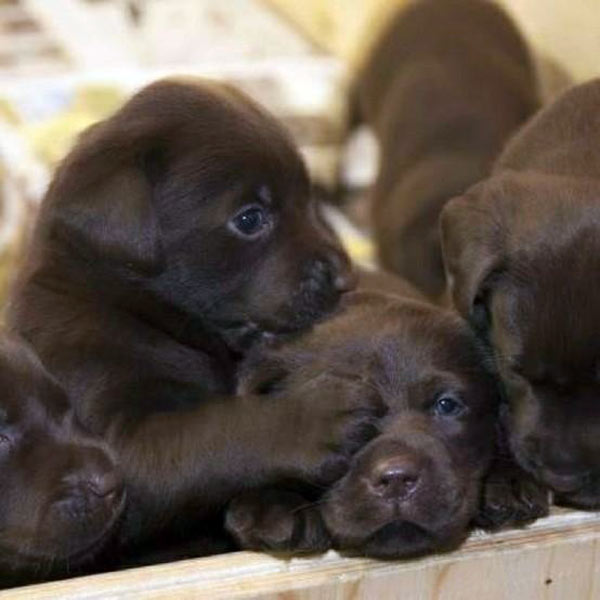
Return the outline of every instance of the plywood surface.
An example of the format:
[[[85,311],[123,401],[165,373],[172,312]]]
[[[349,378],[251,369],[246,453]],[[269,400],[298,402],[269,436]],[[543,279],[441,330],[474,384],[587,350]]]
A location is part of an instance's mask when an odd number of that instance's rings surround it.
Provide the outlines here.
[[[0,592],[0,600],[14,600],[126,598],[194,598],[210,600],[248,598],[298,600],[351,600],[398,598],[425,600],[519,600],[597,600],[600,596],[600,515],[594,513],[560,512],[549,518],[540,520],[528,529],[509,531],[494,535],[474,534],[459,552],[409,561],[388,562],[343,558],[333,552],[321,557],[287,560],[259,554],[243,552],[95,576]]]

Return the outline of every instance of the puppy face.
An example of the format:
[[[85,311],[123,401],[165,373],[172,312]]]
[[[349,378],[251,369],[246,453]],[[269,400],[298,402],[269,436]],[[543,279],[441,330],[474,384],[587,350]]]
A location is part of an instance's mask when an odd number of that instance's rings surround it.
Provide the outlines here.
[[[3,391],[0,400],[0,470],[3,492],[0,498],[0,566],[5,574],[41,576],[67,566],[72,568],[97,554],[114,531],[124,503],[124,493],[112,459],[101,444],[78,428],[64,393],[48,375],[32,352],[16,340],[4,339],[0,345],[0,379]]]
[[[600,355],[600,291],[592,279],[600,267],[600,211],[597,206],[600,187],[595,180],[543,174],[513,172],[496,176],[450,204],[442,218],[444,249],[454,300],[459,310],[489,343],[508,401],[505,413],[513,453],[522,466],[555,491],[559,501],[585,508],[598,506],[600,501],[600,381],[598,368]]]
[[[341,292],[353,286],[349,263],[334,236],[324,223],[312,198],[305,168],[290,139],[274,119],[241,94],[223,85],[184,80],[158,82],[144,89],[111,118],[91,128],[59,170],[46,201],[48,237],[96,259],[96,275],[133,281],[159,304],[171,306],[213,328],[234,343],[260,333],[275,333],[303,328],[335,306]]]
[[[355,456],[347,473],[326,493],[321,503],[323,520],[337,548],[382,557],[400,557],[453,547],[463,539],[478,506],[481,479],[489,463],[494,441],[495,388],[481,368],[474,339],[463,322],[453,315],[427,305],[369,293],[357,293],[346,299],[340,314],[318,326],[298,342],[281,347],[257,367],[248,380],[255,389],[271,376],[273,383],[261,389],[283,389],[286,395],[314,376],[353,380],[366,393],[377,392],[388,409],[377,436]],[[322,387],[335,393],[343,387],[332,385]]]

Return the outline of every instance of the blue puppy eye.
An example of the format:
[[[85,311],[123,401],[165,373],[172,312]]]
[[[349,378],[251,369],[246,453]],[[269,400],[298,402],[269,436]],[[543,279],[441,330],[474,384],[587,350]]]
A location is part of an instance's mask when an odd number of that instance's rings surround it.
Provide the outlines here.
[[[455,396],[448,393],[443,393],[437,397],[433,405],[432,410],[435,415],[443,417],[455,417],[461,415],[466,409],[463,403]]]
[[[266,212],[262,207],[256,206],[252,206],[243,209],[234,217],[229,222],[230,227],[236,232],[245,237],[251,238],[255,237],[263,231],[267,227],[269,223]]]

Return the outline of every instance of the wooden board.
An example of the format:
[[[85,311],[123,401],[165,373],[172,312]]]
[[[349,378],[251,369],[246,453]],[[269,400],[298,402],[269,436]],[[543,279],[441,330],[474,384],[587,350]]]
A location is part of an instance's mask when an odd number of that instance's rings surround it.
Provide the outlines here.
[[[285,560],[261,554],[242,552],[22,588],[0,593],[0,600],[45,600],[50,598],[91,600],[100,598],[137,599],[193,598],[206,600],[259,598],[265,600],[384,600],[388,598],[431,600],[598,600],[600,596],[600,514],[560,511],[551,517],[539,521],[527,529],[509,531],[494,535],[475,533],[459,552],[411,561],[384,562],[366,559],[348,559],[331,552],[321,557]]]

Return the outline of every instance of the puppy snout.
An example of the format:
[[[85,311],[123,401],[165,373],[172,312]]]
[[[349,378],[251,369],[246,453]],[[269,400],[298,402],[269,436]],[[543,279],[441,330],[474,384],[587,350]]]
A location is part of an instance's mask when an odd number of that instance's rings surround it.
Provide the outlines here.
[[[330,251],[329,261],[333,275],[332,280],[334,289],[341,293],[352,291],[357,285],[358,280],[357,275],[351,264],[347,254],[337,249]]]
[[[336,293],[344,293],[350,291],[356,287],[357,283],[357,276],[353,269],[347,256],[340,250],[332,248],[325,254],[314,260],[311,265],[309,276],[317,285],[321,289]]]
[[[116,470],[108,465],[103,466],[97,465],[87,465],[72,471],[63,478],[64,490],[63,501],[69,505],[73,513],[81,516],[98,511],[107,512],[116,511],[121,504],[124,494],[124,489],[121,479]]]
[[[401,456],[380,460],[374,467],[370,479],[370,486],[373,493],[378,496],[387,499],[398,499],[403,500],[412,495],[419,485],[421,478],[421,469],[415,460],[408,456]]]

